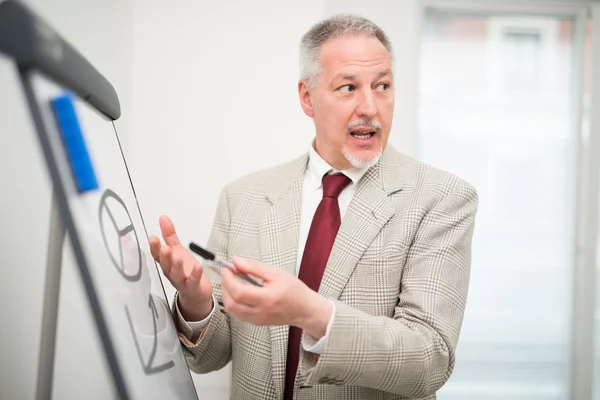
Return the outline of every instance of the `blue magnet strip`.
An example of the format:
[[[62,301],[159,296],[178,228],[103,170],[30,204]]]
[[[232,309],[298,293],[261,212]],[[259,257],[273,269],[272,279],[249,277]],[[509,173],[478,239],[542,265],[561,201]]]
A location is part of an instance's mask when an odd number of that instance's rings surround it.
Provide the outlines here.
[[[98,184],[81,128],[76,113],[71,94],[66,94],[54,98],[50,101],[66,152],[77,188],[80,193],[90,191],[98,188]]]

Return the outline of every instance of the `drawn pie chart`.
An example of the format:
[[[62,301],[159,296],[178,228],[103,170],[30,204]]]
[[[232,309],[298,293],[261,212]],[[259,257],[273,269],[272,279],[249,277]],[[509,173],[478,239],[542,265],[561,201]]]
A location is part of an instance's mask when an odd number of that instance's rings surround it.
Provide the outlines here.
[[[104,193],[100,201],[99,212],[99,223],[104,244],[107,252],[114,266],[126,280],[134,282],[140,279],[142,272],[142,253],[140,248],[139,239],[129,212],[124,202],[114,191],[107,189]]]

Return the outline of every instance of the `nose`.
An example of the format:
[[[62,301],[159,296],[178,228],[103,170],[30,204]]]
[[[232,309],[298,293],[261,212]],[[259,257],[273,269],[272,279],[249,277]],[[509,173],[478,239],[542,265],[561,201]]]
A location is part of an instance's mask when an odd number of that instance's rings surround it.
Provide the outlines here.
[[[377,112],[377,108],[373,92],[368,88],[365,90],[361,91],[358,102],[356,110],[357,115],[362,118],[372,118],[376,116]]]

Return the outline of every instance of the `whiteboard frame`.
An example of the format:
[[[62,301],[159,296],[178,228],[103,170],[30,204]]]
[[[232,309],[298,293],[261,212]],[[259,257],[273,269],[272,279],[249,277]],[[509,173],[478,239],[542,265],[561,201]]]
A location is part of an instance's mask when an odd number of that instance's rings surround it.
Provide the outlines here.
[[[54,236],[49,242],[45,300],[53,299],[45,305],[42,326],[42,339],[38,372],[46,375],[38,377],[36,398],[50,398],[52,394],[52,384],[58,299],[60,282],[60,257],[66,229],[82,282],[114,386],[115,395],[120,399],[127,400],[131,398],[133,386],[125,380],[123,360],[116,352],[117,341],[108,325],[109,316],[105,312],[96,283],[93,278],[90,260],[84,249],[84,240],[80,235],[69,201],[68,191],[61,168],[62,164],[55,152],[53,138],[38,97],[35,81],[40,76],[51,83],[75,94],[77,99],[86,103],[99,113],[101,118],[112,124],[112,132],[115,136],[133,195],[136,201],[136,209],[144,226],[144,234],[148,235],[116,129],[113,122],[121,116],[119,100],[115,90],[106,78],[56,31],[19,0],[7,0],[0,3],[0,52],[14,61],[47,169],[53,188],[53,219],[50,235],[55,235],[60,230],[60,238]],[[178,336],[176,341],[187,375],[182,381],[189,385],[195,399],[198,395]],[[156,263],[148,267],[156,268],[163,299],[169,303]]]

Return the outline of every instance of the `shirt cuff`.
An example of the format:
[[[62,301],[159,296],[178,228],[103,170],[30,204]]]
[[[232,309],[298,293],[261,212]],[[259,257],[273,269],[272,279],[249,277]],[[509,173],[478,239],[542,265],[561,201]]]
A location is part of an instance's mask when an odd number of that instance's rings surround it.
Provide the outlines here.
[[[213,300],[213,307],[210,313],[207,317],[200,321],[186,321],[182,315],[179,308],[178,303],[178,295],[175,303],[175,307],[179,324],[179,327],[184,336],[192,342],[195,342],[200,335],[202,331],[209,323],[211,318],[214,313],[216,306],[216,302],[213,294],[212,302]]]
[[[303,337],[302,344],[305,351],[316,354],[322,354],[325,348],[327,340],[329,335],[330,329],[334,319],[336,308],[335,303],[330,300],[332,307],[332,311],[330,319],[326,328],[326,332],[324,336],[317,341],[317,340],[306,332]]]

